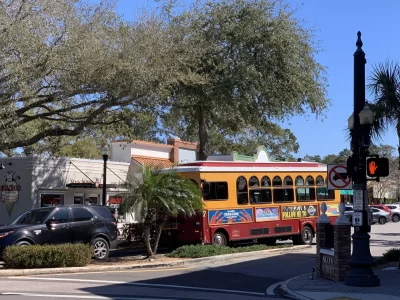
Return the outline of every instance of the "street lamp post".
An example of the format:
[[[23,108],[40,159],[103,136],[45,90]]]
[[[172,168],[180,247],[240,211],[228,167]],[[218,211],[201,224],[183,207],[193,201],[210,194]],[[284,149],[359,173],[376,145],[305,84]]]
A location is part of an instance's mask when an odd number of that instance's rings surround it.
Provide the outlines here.
[[[102,205],[106,206],[106,180],[107,162],[109,155],[109,149],[107,145],[103,148],[102,154],[104,163],[103,166],[103,181],[102,198]]]
[[[370,252],[370,237],[369,233],[370,229],[370,212],[368,204],[367,181],[367,165],[366,161],[369,154],[370,138],[371,128],[373,123],[374,115],[365,100],[365,67],[366,61],[364,52],[362,49],[361,32],[357,33],[358,38],[356,44],[357,48],[354,54],[354,111],[348,122],[351,135],[351,145],[352,155],[348,161],[348,170],[353,179],[354,189],[353,199],[354,213],[353,217],[354,233],[352,236],[353,250],[349,263],[352,269],[345,278],[345,284],[351,286],[367,287],[380,286],[380,278],[373,272],[372,267],[375,262]],[[356,216],[362,216],[359,218],[355,219]]]

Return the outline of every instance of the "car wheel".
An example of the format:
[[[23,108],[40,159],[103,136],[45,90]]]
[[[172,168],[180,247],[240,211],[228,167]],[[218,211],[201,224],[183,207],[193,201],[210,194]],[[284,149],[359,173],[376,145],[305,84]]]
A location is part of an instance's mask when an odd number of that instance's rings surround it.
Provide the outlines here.
[[[102,238],[97,238],[93,240],[91,244],[94,250],[94,255],[95,259],[100,260],[106,259],[108,257],[109,253],[109,246],[106,240]]]
[[[213,245],[220,246],[227,246],[227,238],[225,234],[221,232],[215,232],[214,234],[213,241]]]
[[[400,218],[399,215],[395,214],[394,216],[393,214],[392,221],[395,222],[399,222]]]
[[[300,235],[293,237],[293,243],[296,245],[311,245],[314,238],[314,235],[312,229],[308,226],[304,226]]]
[[[387,221],[385,217],[380,217],[378,220],[379,224],[383,225],[383,223],[384,225]]]
[[[21,241],[19,242],[18,242],[14,245],[19,246],[31,246],[32,244],[27,241]]]

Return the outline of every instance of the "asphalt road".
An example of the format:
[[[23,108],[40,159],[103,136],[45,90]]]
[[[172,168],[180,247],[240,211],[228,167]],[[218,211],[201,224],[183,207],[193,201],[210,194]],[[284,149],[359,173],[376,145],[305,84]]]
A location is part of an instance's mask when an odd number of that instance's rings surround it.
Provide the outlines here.
[[[295,276],[310,272],[315,265],[315,245],[312,248],[261,257],[250,257],[227,261],[222,261],[209,265],[203,265],[190,268],[160,269],[78,274],[55,275],[28,277],[3,278],[0,282],[0,300],[67,299],[113,299],[118,300],[151,299],[168,300],[177,299],[181,300],[188,299],[216,299],[221,300],[230,299],[283,299],[274,293],[281,282]],[[371,255],[378,256],[388,249],[400,246],[400,223],[389,223],[385,225],[373,225],[371,235]]]

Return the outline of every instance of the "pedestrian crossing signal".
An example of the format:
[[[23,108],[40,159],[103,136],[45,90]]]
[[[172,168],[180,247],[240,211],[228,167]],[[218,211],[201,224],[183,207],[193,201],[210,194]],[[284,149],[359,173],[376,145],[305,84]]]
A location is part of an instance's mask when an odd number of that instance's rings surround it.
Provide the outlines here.
[[[375,157],[371,158],[367,158],[367,176],[372,177],[387,177],[389,174],[389,160],[386,158],[382,158]]]

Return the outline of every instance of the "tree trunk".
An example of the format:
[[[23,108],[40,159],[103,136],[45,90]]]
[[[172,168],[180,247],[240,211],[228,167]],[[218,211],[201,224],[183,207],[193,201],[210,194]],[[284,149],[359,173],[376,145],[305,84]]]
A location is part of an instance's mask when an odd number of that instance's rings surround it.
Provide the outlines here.
[[[155,255],[152,250],[150,241],[151,237],[150,230],[151,232],[151,224],[145,224],[144,228],[145,236],[145,240],[146,250],[148,258],[154,258],[155,256]]]
[[[207,158],[206,150],[207,134],[205,119],[205,111],[204,107],[200,106],[199,105],[198,112],[198,118],[199,126],[198,130],[199,138],[199,160],[206,160]]]
[[[152,248],[153,254],[154,255],[156,255],[160,238],[161,236],[162,230],[164,226],[165,222],[165,220],[161,222],[158,225],[154,241],[153,246],[153,250]]]

